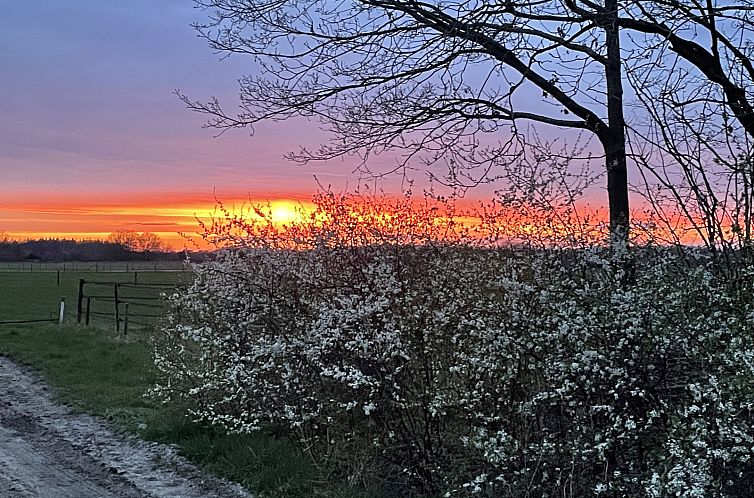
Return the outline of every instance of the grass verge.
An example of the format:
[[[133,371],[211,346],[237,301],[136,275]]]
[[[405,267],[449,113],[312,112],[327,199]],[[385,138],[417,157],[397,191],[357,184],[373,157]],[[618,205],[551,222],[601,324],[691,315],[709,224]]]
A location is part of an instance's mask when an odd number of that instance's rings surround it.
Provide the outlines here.
[[[240,483],[261,497],[276,498],[321,497],[377,498],[378,493],[327,482],[308,458],[288,442],[262,432],[248,435],[228,435],[188,420],[179,406],[163,406],[144,398],[143,394],[153,383],[154,377],[149,346],[145,342],[120,340],[101,330],[59,325],[0,326],[0,354],[38,369],[48,383],[56,389],[61,400],[79,410],[107,418],[117,427],[150,440],[177,445],[185,456],[208,471]]]

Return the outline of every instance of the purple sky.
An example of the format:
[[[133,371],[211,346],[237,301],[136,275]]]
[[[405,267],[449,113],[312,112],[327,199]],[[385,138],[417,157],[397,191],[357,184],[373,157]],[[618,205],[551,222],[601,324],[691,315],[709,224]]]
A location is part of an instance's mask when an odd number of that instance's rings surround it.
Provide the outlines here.
[[[205,118],[187,111],[172,93],[176,88],[199,100],[215,95],[232,106],[236,96],[236,78],[255,69],[245,60],[238,58],[223,62],[195,34],[189,23],[203,18],[190,0],[132,0],[128,2],[97,0],[31,0],[27,2],[4,2],[0,35],[0,64],[3,68],[0,95],[0,194],[26,192],[32,194],[49,191],[74,193],[148,191],[237,191],[275,193],[313,191],[315,172],[327,182],[344,183],[350,170],[337,164],[330,167],[303,167],[287,162],[280,156],[298,143],[317,143],[317,133],[299,123],[260,126],[252,140],[246,131],[233,131],[215,140],[212,131],[200,128]]]
[[[184,213],[192,206],[213,205],[213,189],[220,199],[306,199],[318,187],[314,177],[337,190],[358,186],[352,164],[340,160],[306,167],[284,160],[283,154],[302,145],[313,147],[327,138],[314,124],[296,121],[258,126],[252,138],[246,130],[232,130],[216,139],[212,130],[202,129],[205,117],[186,110],[172,91],[179,89],[193,99],[205,100],[215,95],[231,110],[237,99],[237,78],[256,71],[250,59],[236,56],[222,62],[189,25],[206,17],[190,0],[32,0],[1,3],[0,61],[0,233],[85,233],[87,217],[78,219],[74,227],[65,223],[73,209],[85,210],[85,216],[122,206],[172,206]],[[161,223],[136,219],[128,226],[121,220],[108,225],[101,219],[89,232],[98,234],[125,228],[139,229],[139,223]],[[398,178],[382,186],[389,192],[397,191]],[[485,197],[492,189],[474,191],[474,195]],[[167,233],[172,225],[167,222],[161,231]]]

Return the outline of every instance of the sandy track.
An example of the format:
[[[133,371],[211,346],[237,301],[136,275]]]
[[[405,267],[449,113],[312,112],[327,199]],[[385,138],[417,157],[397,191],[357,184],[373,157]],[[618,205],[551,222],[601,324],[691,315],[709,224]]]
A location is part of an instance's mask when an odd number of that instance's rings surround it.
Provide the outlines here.
[[[27,369],[16,364],[4,357],[0,357],[0,497],[17,498],[252,498],[239,486],[203,474],[176,453],[172,448],[115,434],[104,422],[90,416],[71,413],[69,409],[54,402],[47,387]]]

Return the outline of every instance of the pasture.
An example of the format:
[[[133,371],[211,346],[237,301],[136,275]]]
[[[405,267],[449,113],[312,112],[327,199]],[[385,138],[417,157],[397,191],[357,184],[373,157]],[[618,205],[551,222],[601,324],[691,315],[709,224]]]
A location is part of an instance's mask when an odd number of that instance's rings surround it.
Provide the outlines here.
[[[89,300],[92,325],[105,326],[109,323],[114,325],[113,284],[122,284],[120,310],[125,313],[124,304],[129,303],[131,315],[149,315],[154,318],[161,314],[164,308],[161,293],[187,283],[190,273],[183,271],[143,268],[129,266],[128,272],[124,263],[96,263],[98,271],[86,266],[95,263],[81,263],[82,271],[72,263],[55,263],[44,267],[36,266],[33,271],[21,269],[23,264],[19,263],[15,272],[5,262],[0,273],[0,321],[53,319],[58,317],[60,301],[65,298],[64,323],[76,324],[80,281],[98,283],[85,285],[85,295],[101,297]],[[134,325],[144,325],[150,320],[135,318],[131,320]],[[86,311],[86,300],[83,304]]]

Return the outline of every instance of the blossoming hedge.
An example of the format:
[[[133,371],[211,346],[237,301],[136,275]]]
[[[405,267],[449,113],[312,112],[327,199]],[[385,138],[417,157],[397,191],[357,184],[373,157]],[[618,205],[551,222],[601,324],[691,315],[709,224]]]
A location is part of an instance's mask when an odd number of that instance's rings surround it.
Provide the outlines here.
[[[207,230],[232,243],[214,261],[196,266],[193,285],[171,297],[173,309],[154,359],[162,377],[154,392],[167,401],[177,396],[191,401],[193,417],[238,433],[269,427],[290,435],[319,462],[353,480],[380,478],[395,494],[435,496],[754,496],[754,267],[739,263],[735,275],[721,273],[701,255],[681,257],[670,251],[644,250],[630,255],[635,274],[629,280],[601,248],[523,250],[492,244],[431,206],[402,202],[386,217],[384,207],[324,196],[309,220],[285,228],[228,217]]]

